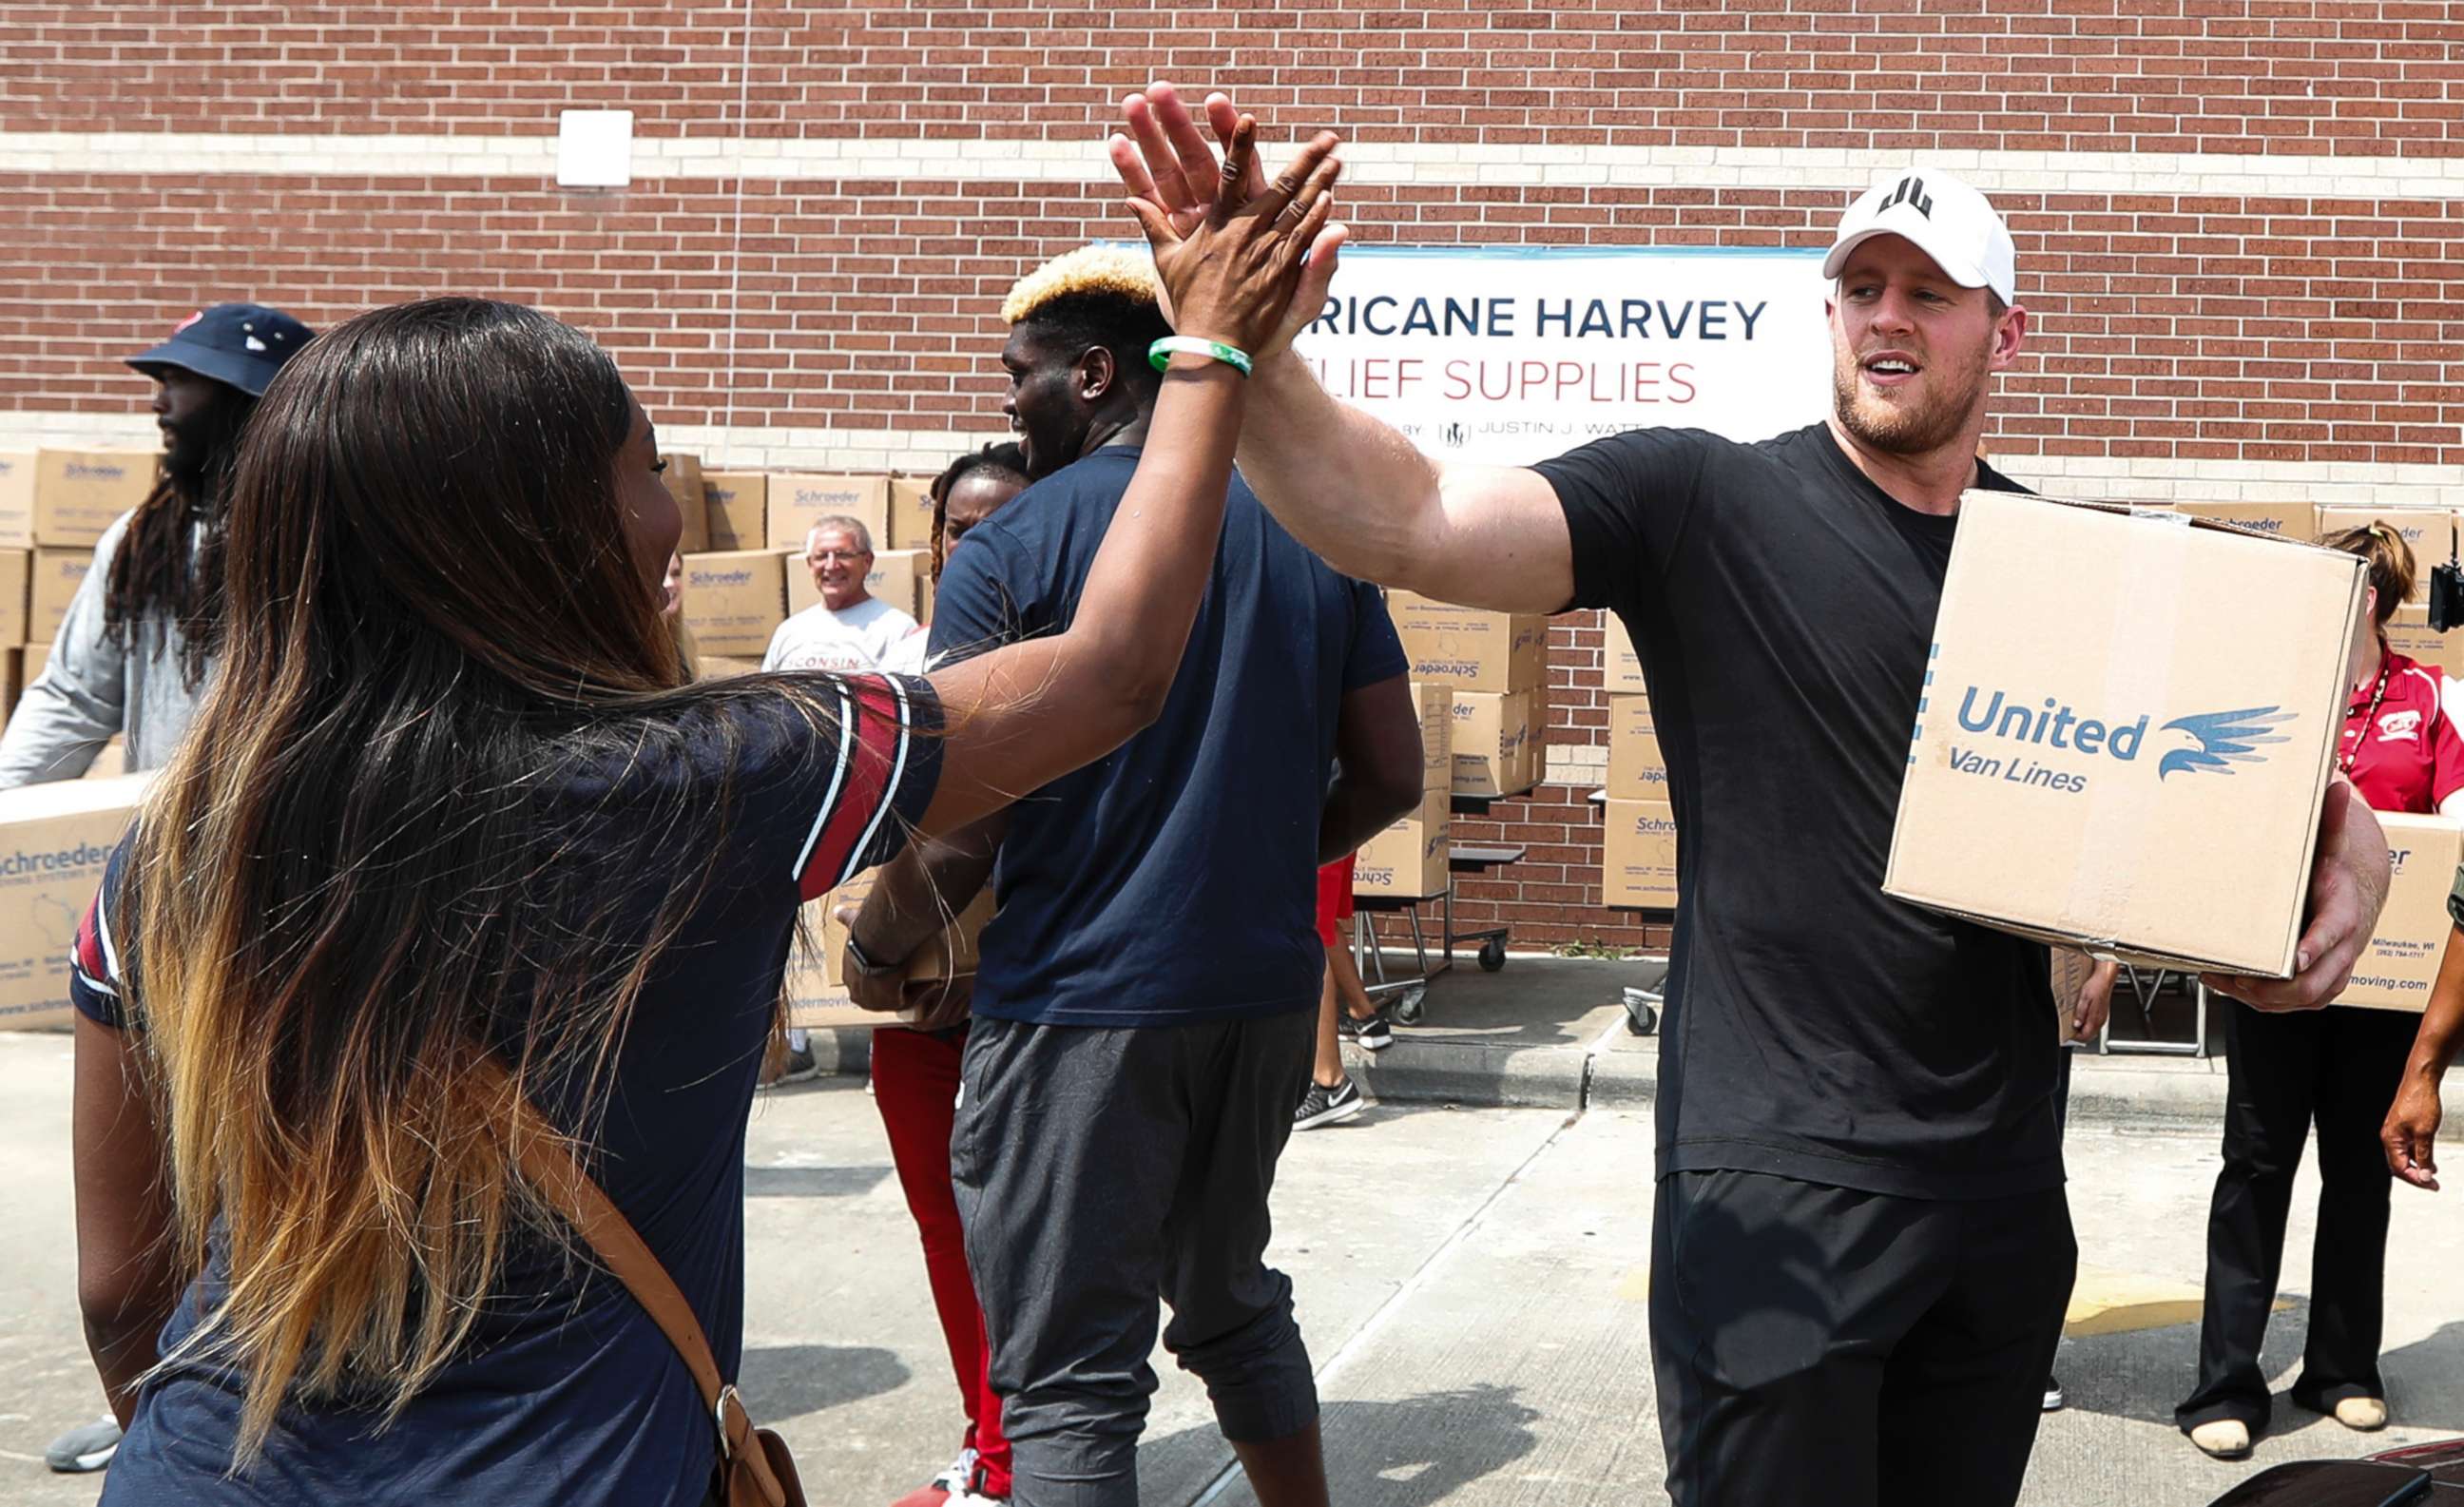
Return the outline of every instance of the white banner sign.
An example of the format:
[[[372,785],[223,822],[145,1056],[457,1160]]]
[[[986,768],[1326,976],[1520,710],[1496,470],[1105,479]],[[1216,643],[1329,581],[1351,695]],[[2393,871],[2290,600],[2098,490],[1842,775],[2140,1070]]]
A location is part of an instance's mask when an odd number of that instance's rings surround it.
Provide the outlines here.
[[[1346,247],[1325,311],[1295,343],[1332,394],[1394,424],[1426,453],[1444,458],[1514,465],[1546,458],[1605,434],[1646,426],[1700,428],[1745,441],[1763,438],[1819,420],[1828,410],[1831,367],[1819,252],[1778,249],[1564,249],[1468,246],[1437,248]]]

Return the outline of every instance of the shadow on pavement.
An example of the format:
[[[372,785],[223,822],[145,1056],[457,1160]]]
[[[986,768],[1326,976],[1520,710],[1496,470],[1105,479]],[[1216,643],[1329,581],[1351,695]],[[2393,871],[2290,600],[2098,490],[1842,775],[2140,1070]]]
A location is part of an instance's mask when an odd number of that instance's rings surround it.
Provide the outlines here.
[[[842,1197],[861,1195],[871,1190],[891,1174],[890,1166],[877,1165],[773,1166],[747,1165],[744,1190],[747,1197]]]
[[[1431,1507],[1537,1448],[1540,1412],[1516,1401],[1516,1388],[1484,1384],[1390,1401],[1328,1401],[1321,1404],[1321,1429],[1330,1475],[1347,1507]],[[1142,1472],[1153,1461],[1191,1459],[1208,1449],[1226,1455],[1212,1423],[1147,1441],[1141,1448]],[[1220,1498],[1223,1507],[1253,1502],[1244,1483]]]
[[[887,1392],[904,1385],[912,1376],[906,1364],[891,1350],[868,1346],[844,1347],[815,1344],[747,1346],[738,1370],[738,1386],[755,1417],[767,1426]]]

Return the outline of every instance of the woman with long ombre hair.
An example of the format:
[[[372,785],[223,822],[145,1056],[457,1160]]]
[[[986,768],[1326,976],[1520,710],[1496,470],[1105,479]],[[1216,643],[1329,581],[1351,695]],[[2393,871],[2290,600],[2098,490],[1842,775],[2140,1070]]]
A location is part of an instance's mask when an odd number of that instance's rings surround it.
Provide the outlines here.
[[[679,529],[648,419],[601,348],[552,318],[507,304],[455,298],[363,314],[318,341],[273,383],[242,446],[228,515],[228,625],[215,686],[110,866],[77,946],[76,1156],[81,1304],[99,1370],[128,1434],[105,1485],[106,1503],[703,1502],[713,1489],[718,1432],[676,1348],[520,1170],[544,1143],[570,1150],[676,1284],[729,1379],[741,1356],[744,1122],[802,902],[919,834],[958,828],[1113,748],[1155,716],[1177,671],[1218,539],[1243,397],[1232,365],[1174,355],[1150,444],[1068,631],[920,676],[781,675],[687,684],[661,613],[661,579]],[[1265,346],[1296,287],[1323,290],[1331,255],[1304,259],[1331,205],[1330,137],[1253,201],[1231,177],[1203,228],[1157,253],[1198,268],[1180,328],[1246,350]]]

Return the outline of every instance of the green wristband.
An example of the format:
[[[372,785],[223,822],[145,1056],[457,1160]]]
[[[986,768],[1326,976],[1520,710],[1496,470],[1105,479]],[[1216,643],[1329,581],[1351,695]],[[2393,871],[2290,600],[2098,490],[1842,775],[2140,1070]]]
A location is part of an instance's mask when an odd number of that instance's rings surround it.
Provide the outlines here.
[[[1251,373],[1252,360],[1248,354],[1229,344],[1198,337],[1170,336],[1155,340],[1149,350],[1149,361],[1157,371],[1167,369],[1171,355],[1177,353],[1193,354],[1221,362],[1232,366],[1245,378]]]

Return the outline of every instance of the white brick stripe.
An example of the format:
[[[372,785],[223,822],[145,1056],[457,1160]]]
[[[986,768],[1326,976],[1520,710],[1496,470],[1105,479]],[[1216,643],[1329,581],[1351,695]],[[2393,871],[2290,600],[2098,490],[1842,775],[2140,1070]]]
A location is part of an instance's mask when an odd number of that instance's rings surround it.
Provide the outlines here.
[[[2001,469],[2039,489],[2061,496],[2136,500],[2310,500],[2325,505],[2464,506],[2464,466],[2013,454],[1994,457]],[[662,445],[700,455],[707,466],[749,469],[839,471],[936,471],[957,453],[1006,436],[996,420],[978,428],[918,430],[839,427],[784,428],[660,425]],[[143,414],[0,410],[0,448],[153,446],[159,439],[150,416]]]
[[[1368,142],[1349,144],[1345,154],[1354,182],[1428,185],[1851,188],[1881,170],[1913,162],[1955,171],[1985,191],[2112,193],[2446,201],[2464,197],[2464,158],[2001,151],[1888,152],[1840,149]],[[553,185],[557,144],[553,136],[0,132],[0,172],[201,175],[235,173],[392,177],[514,177]],[[895,184],[995,180],[1106,184],[1111,172],[1092,128],[1085,142],[818,137],[781,139],[705,135],[636,138],[633,164],[636,182],[746,178],[759,181],[879,180]]]

